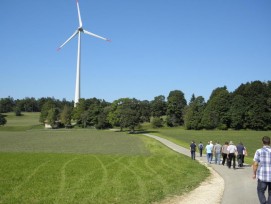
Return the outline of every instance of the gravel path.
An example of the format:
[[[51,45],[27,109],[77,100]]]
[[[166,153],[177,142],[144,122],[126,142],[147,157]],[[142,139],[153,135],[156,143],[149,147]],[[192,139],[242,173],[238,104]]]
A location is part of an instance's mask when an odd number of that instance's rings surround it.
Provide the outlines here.
[[[255,204],[259,203],[256,190],[257,182],[252,179],[252,171],[251,166],[247,165],[241,168],[234,169],[230,169],[226,166],[213,164],[207,164],[207,160],[205,154],[201,158],[197,153],[196,159],[201,163],[209,168],[212,174],[212,175],[203,182],[199,187],[187,194],[183,196],[177,196],[170,198],[164,200],[161,204],[181,204],[185,203],[194,204],[216,204],[220,203],[225,204]],[[144,134],[144,135],[155,139],[177,152],[186,155],[190,157],[190,151],[168,140],[149,134]]]

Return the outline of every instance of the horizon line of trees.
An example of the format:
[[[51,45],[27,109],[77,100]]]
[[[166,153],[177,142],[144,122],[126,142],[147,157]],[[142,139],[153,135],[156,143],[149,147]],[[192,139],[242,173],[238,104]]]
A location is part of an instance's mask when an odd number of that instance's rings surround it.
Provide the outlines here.
[[[116,100],[111,103],[97,98],[85,99],[80,99],[76,107],[73,107],[73,103],[64,99],[62,101],[52,98],[41,98],[36,100],[35,98],[26,98],[19,100],[15,100],[10,97],[0,99],[0,122],[3,117],[2,113],[10,112],[14,111],[17,116],[24,112],[40,112],[40,122],[49,124],[53,127],[60,125],[67,127],[72,127],[72,120],[79,126],[84,128],[89,127],[94,127],[98,129],[104,129],[118,126],[121,130],[128,127],[132,132],[141,124],[145,122],[150,122],[155,127],[170,126],[168,127],[183,126],[188,130],[215,129],[225,130],[230,129],[241,130],[241,129],[264,130],[271,130],[271,81],[266,82],[254,81],[242,84],[234,91],[229,93],[226,86],[214,89],[207,103],[201,95],[197,97],[193,94],[189,102],[187,102],[182,91],[178,90],[171,91],[167,97],[161,95],[154,97],[152,101],[145,100],[141,101],[134,98],[123,98]]]

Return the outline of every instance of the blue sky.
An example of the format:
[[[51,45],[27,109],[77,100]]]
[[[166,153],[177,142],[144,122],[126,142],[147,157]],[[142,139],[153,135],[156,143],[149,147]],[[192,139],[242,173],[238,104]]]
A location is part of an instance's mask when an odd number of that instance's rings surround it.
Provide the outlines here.
[[[141,100],[153,100],[155,96],[162,95],[167,96],[171,90],[180,90],[185,94],[185,98],[189,101],[193,93],[197,96],[203,96],[207,102],[214,88],[226,86],[230,92],[234,91],[240,84],[257,80],[266,81],[271,80],[271,0],[171,0],[167,1],[163,0],[79,0],[82,19],[84,29],[112,40],[111,44],[87,35],[82,35],[81,72],[81,98],[88,98],[96,97],[110,102],[123,97],[135,98]],[[55,50],[78,28],[78,20],[75,0],[48,0],[44,1],[24,0],[2,0],[0,8],[0,68],[1,72],[0,99],[10,96],[17,100],[27,97],[54,97],[61,100],[64,98],[68,100],[74,100],[77,47],[76,37],[59,52]]]

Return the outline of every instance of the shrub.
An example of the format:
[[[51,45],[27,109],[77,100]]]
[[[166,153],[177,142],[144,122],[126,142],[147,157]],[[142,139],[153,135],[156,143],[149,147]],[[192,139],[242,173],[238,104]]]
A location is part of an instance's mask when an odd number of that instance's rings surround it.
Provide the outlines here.
[[[17,116],[22,116],[21,111],[19,107],[15,107],[14,112],[16,117]]]
[[[3,125],[5,125],[7,121],[4,115],[0,114],[0,126]]]
[[[151,120],[151,124],[153,128],[158,128],[163,127],[163,123],[164,123],[162,118],[158,117],[155,117]]]

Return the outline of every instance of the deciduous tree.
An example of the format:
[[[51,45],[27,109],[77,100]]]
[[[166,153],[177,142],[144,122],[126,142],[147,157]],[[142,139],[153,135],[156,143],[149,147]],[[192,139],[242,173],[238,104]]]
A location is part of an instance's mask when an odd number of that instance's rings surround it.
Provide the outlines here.
[[[179,90],[175,90],[170,92],[168,97],[167,98],[167,122],[168,126],[174,126],[183,125],[184,120],[183,117],[183,113],[184,109],[187,104],[185,97],[183,92]]]
[[[209,100],[208,101],[205,109],[204,109],[202,118],[201,123],[204,128],[209,129],[219,128],[220,129],[226,129],[229,127],[230,119],[228,112],[230,108],[230,94],[227,90],[227,86],[223,86],[225,87],[215,89],[212,93]]]
[[[204,109],[206,104],[204,98],[201,96],[200,96],[196,98],[193,93],[193,95],[188,106],[185,109],[184,120],[184,124],[187,130],[188,129],[193,129],[197,130],[202,128],[201,121]]]
[[[60,114],[60,118],[61,122],[65,127],[69,127],[71,124],[72,112],[72,108],[69,106],[67,105],[66,104]]]
[[[167,107],[167,103],[165,99],[165,96],[161,95],[154,97],[154,101],[153,99],[150,104],[151,104],[151,115],[154,117],[158,117],[165,116],[166,114]]]
[[[123,98],[113,102],[111,106],[111,109],[108,116],[109,121],[112,125],[113,126],[119,126],[123,131],[123,128],[129,128],[133,131],[134,131],[136,126],[139,125],[140,121],[140,117],[141,115],[139,109],[139,101],[135,99]]]

